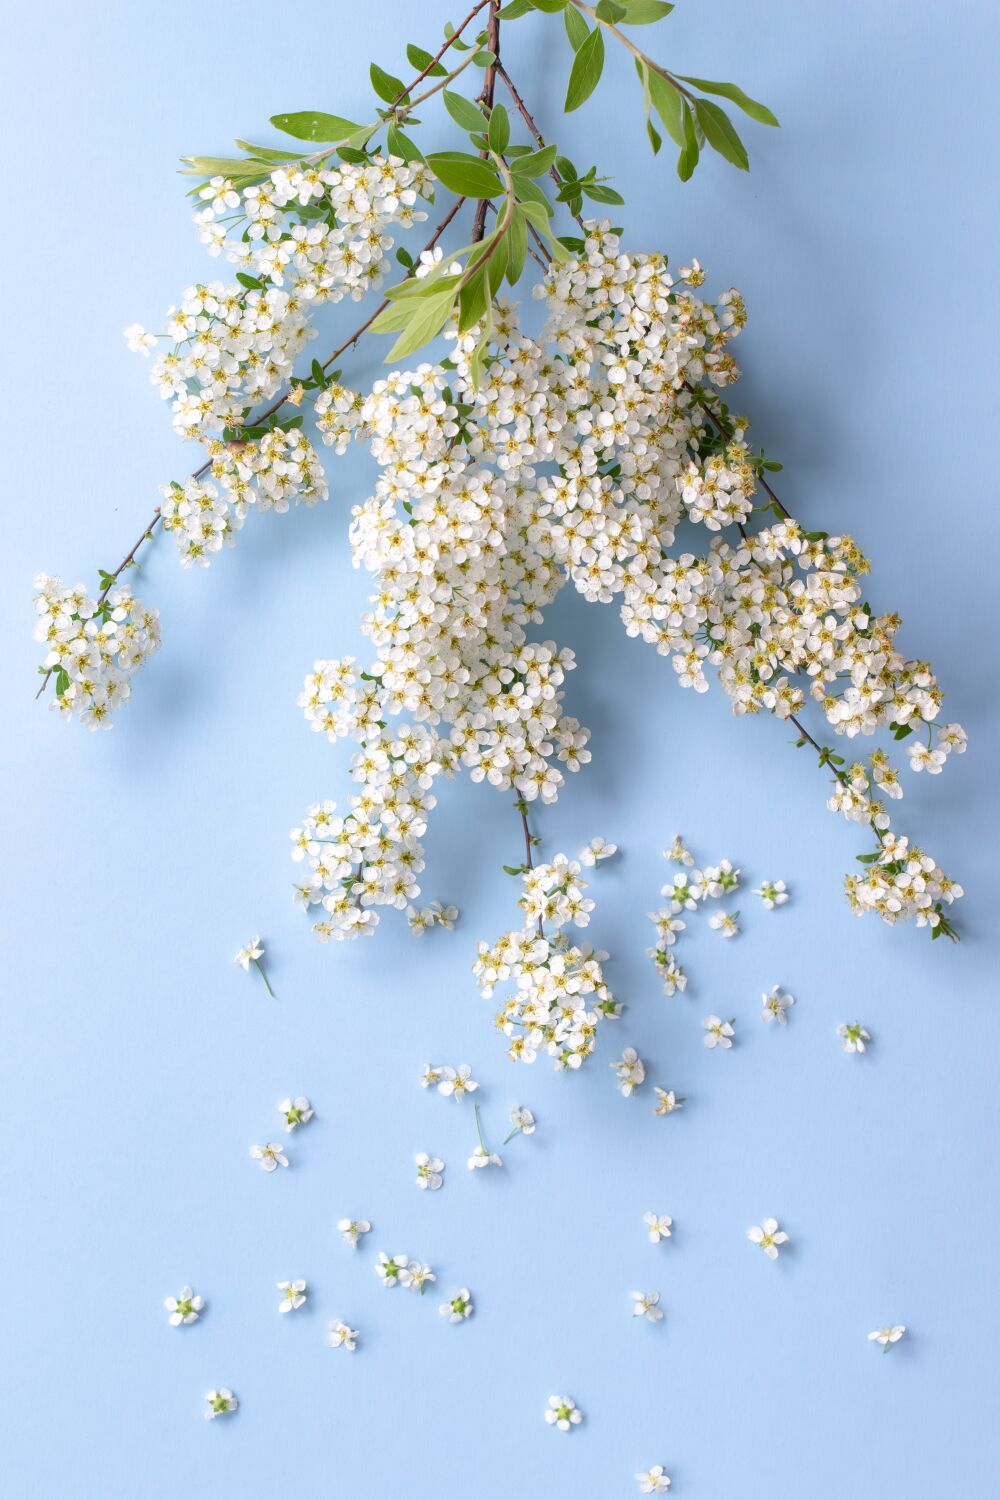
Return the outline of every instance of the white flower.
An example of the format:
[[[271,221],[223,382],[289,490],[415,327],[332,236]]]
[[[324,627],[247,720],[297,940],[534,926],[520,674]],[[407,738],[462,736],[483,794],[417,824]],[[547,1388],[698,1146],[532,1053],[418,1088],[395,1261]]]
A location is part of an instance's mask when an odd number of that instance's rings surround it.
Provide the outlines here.
[[[422,1296],[428,1284],[436,1281],[436,1276],[430,1267],[415,1260],[410,1260],[408,1266],[409,1280],[405,1283],[411,1291],[417,1292]]]
[[[765,908],[770,910],[787,902],[790,897],[783,880],[776,881],[763,881],[759,887],[752,892],[760,897]]]
[[[654,1114],[660,1116],[672,1113],[682,1108],[686,1097],[676,1095],[675,1090],[666,1090],[658,1086],[654,1086],[654,1093],[656,1097],[656,1103],[654,1107]]]
[[[663,1239],[671,1237],[672,1231],[672,1217],[664,1215],[659,1216],[650,1211],[643,1214],[643,1221],[647,1228],[649,1242],[656,1244]]]
[[[672,1482],[670,1478],[665,1472],[663,1465],[657,1464],[647,1471],[635,1474],[640,1492],[644,1494],[666,1494]]]
[[[703,873],[703,883],[706,894],[712,898],[719,898],[738,888],[740,879],[741,871],[734,868],[728,859],[723,859],[718,866],[707,866]]]
[[[635,1049],[627,1046],[623,1051],[622,1057],[609,1065],[617,1072],[619,1090],[623,1096],[630,1097],[635,1089],[643,1083],[645,1076],[645,1068]]]
[[[156,336],[144,330],[140,324],[134,323],[126,327],[123,331],[129,350],[135,353],[141,353],[144,357],[148,358],[151,349],[155,348],[157,344]]]
[[[688,867],[693,866],[694,862],[693,856],[684,844],[681,835],[676,834],[670,848],[663,851],[663,857],[671,861]]]
[[[731,938],[739,933],[739,912],[714,912],[709,919],[709,927],[721,931],[724,938]]]
[[[766,1021],[777,1020],[779,1024],[783,1026],[787,1024],[787,1012],[790,1006],[796,1002],[791,994],[780,992],[779,986],[775,985],[770,993],[762,995],[762,1018]]]
[[[329,1347],[334,1348],[343,1347],[347,1350],[353,1352],[356,1348],[356,1343],[358,1336],[358,1330],[352,1329],[340,1319],[330,1320],[326,1342]]]
[[[777,1259],[779,1251],[778,1247],[787,1242],[789,1237],[786,1232],[780,1230],[776,1218],[765,1218],[760,1226],[754,1226],[747,1231],[747,1238],[762,1249],[769,1259],[773,1260]]]
[[[592,839],[588,845],[583,849],[577,857],[580,863],[589,867],[595,866],[602,860],[612,857],[617,851],[617,845],[607,842],[599,836]]]
[[[280,1313],[287,1313],[304,1305],[307,1299],[307,1283],[302,1279],[293,1281],[285,1281],[277,1283],[277,1288],[284,1294],[279,1306]]]
[[[421,1152],[416,1155],[415,1159],[417,1166],[417,1185],[422,1189],[438,1190],[442,1185],[445,1164],[440,1158],[429,1156],[426,1152]]]
[[[545,1412],[545,1419],[548,1424],[553,1425],[560,1431],[565,1432],[570,1431],[572,1426],[577,1425],[582,1421],[582,1414],[571,1397],[550,1395],[548,1402],[548,1407]]]
[[[439,926],[447,930],[452,930],[459,915],[459,909],[453,905],[445,906],[436,901],[423,908],[408,906],[406,910],[409,926],[414,933],[419,936],[432,927]]]
[[[516,1134],[521,1133],[527,1135],[534,1133],[536,1126],[533,1114],[526,1108],[516,1106],[511,1109],[509,1117],[511,1121],[512,1128],[501,1144],[506,1145]]]
[[[235,1412],[238,1407],[238,1400],[228,1387],[223,1386],[209,1392],[206,1397],[208,1408],[204,1414],[206,1420],[212,1420],[220,1416]]]
[[[868,1334],[868,1340],[876,1342],[882,1346],[882,1353],[887,1352],[890,1345],[899,1341],[906,1331],[905,1325],[895,1325],[884,1327],[874,1330]]]
[[[269,1142],[263,1146],[255,1145],[250,1148],[251,1157],[259,1162],[263,1170],[267,1172],[273,1172],[279,1166],[288,1167],[288,1160],[284,1153],[284,1148],[281,1143]]]
[[[284,1116],[286,1131],[290,1133],[299,1125],[308,1122],[315,1115],[308,1099],[303,1096],[298,1096],[294,1100],[290,1098],[283,1100],[278,1107],[280,1113]]]
[[[164,1304],[170,1315],[168,1322],[172,1326],[188,1325],[197,1321],[205,1304],[202,1296],[193,1294],[191,1287],[185,1286],[181,1291],[179,1297],[167,1297]]]
[[[735,1033],[732,1018],[728,1021],[724,1021],[716,1015],[710,1015],[702,1020],[702,1025],[705,1030],[704,1045],[708,1048],[730,1049],[733,1045],[732,1040]]]
[[[633,1317],[644,1317],[649,1321],[654,1323],[660,1321],[663,1317],[663,1312],[659,1307],[660,1293],[656,1291],[645,1293],[637,1291],[633,1291],[629,1294],[633,1301],[632,1313]]]
[[[865,1053],[867,1044],[871,1039],[870,1033],[857,1022],[849,1024],[842,1024],[837,1027],[837,1034],[842,1040],[844,1050],[849,1053]]]
[[[440,1070],[441,1077],[437,1085],[438,1092],[444,1096],[452,1096],[458,1101],[478,1088],[478,1083],[471,1077],[471,1066],[463,1063],[457,1070],[450,1067],[445,1067]]]
[[[468,1289],[462,1288],[450,1301],[443,1303],[439,1306],[439,1312],[452,1323],[460,1323],[470,1317],[475,1309]]]
[[[467,1164],[470,1169],[482,1168],[492,1166],[503,1166],[502,1160],[498,1154],[489,1152],[483,1145],[477,1145],[468,1160]]]
[[[370,1232],[371,1226],[370,1222],[366,1220],[354,1220],[347,1218],[342,1218],[337,1221],[337,1228],[345,1242],[356,1248],[360,1237]]]
[[[443,1075],[443,1069],[431,1065],[427,1065],[420,1079],[421,1087],[426,1088],[439,1085]]]
[[[404,1253],[390,1256],[383,1252],[378,1252],[378,1262],[374,1268],[384,1287],[391,1288],[399,1285],[408,1286],[412,1279],[408,1258]]]
[[[248,973],[251,962],[257,970],[265,984],[268,994],[274,997],[274,993],[261,963],[264,953],[264,949],[259,937],[255,937],[244,947],[238,950],[233,961]]]

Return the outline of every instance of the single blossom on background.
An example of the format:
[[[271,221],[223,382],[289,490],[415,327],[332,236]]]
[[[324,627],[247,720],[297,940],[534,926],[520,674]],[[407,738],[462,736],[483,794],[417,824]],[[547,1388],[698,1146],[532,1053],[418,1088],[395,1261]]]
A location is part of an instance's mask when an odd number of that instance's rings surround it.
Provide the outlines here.
[[[660,1293],[656,1291],[645,1293],[638,1291],[633,1291],[629,1294],[633,1301],[632,1312],[633,1317],[642,1317],[651,1322],[655,1323],[663,1319],[663,1313],[658,1305],[660,1300]]]
[[[264,949],[259,937],[255,937],[244,947],[238,950],[233,961],[248,973],[251,962],[257,970],[264,983],[269,995],[274,999],[274,993],[261,962],[264,954]]]
[[[374,1268],[384,1287],[391,1288],[399,1285],[408,1286],[412,1278],[410,1270],[408,1257],[404,1254],[391,1256],[379,1251],[378,1260]]]
[[[334,1348],[342,1347],[352,1352],[356,1349],[356,1342],[359,1336],[358,1330],[350,1328],[346,1323],[339,1319],[330,1320],[326,1342],[329,1347]]]
[[[450,1096],[458,1100],[464,1099],[466,1095],[478,1089],[479,1085],[472,1077],[471,1065],[461,1064],[457,1070],[450,1067],[440,1069],[441,1078],[437,1083],[437,1089],[440,1094],[446,1097]]]
[[[279,1305],[279,1312],[288,1313],[299,1308],[304,1305],[307,1299],[307,1285],[305,1280],[300,1279],[293,1281],[284,1281],[277,1283],[277,1288],[284,1294]]]
[[[206,1396],[208,1407],[204,1414],[206,1420],[212,1420],[220,1416],[230,1414],[236,1411],[238,1407],[238,1400],[228,1387],[223,1386],[209,1392]]]
[[[730,860],[724,859],[716,866],[706,866],[702,878],[705,895],[714,899],[721,898],[739,887],[741,871],[734,868]]]
[[[354,1220],[347,1218],[342,1218],[337,1221],[337,1228],[345,1242],[356,1248],[360,1237],[371,1231],[371,1223],[365,1219]]]
[[[759,887],[755,889],[753,893],[761,898],[763,906],[767,909],[773,909],[787,902],[789,898],[789,893],[783,880],[763,881]]]
[[[870,1033],[859,1022],[838,1025],[836,1034],[841,1038],[844,1052],[862,1054],[866,1052],[867,1045],[871,1039]]]
[[[611,857],[617,852],[618,846],[599,837],[595,837],[590,842],[580,853],[577,857],[580,863],[589,867],[594,867],[601,861]]]
[[[663,1465],[657,1464],[647,1471],[635,1475],[641,1494],[665,1494],[669,1489],[672,1481],[665,1471]]]
[[[493,1166],[503,1166],[502,1160],[498,1154],[489,1151],[484,1141],[478,1102],[474,1110],[479,1143],[468,1160],[468,1169],[475,1169]]]
[[[166,1297],[164,1305],[170,1315],[168,1321],[171,1326],[189,1325],[197,1321],[205,1305],[203,1297],[194,1294],[190,1286],[185,1286],[181,1291],[179,1297]]]
[[[676,834],[670,848],[663,851],[663,858],[689,867],[694,865],[694,858],[683,842],[682,835]]]
[[[551,1395],[548,1401],[548,1406],[545,1412],[545,1421],[560,1431],[569,1432],[572,1426],[579,1425],[582,1420],[582,1414],[571,1397]]]
[[[533,1134],[536,1128],[536,1124],[533,1114],[526,1108],[515,1106],[510,1110],[511,1129],[500,1144],[505,1145],[518,1133],[529,1135]]]
[[[430,1266],[415,1260],[410,1260],[407,1269],[409,1278],[406,1284],[410,1290],[423,1295],[428,1285],[436,1281],[436,1276]]]
[[[710,1015],[702,1020],[702,1026],[705,1030],[704,1045],[708,1048],[730,1049],[733,1044],[734,1030],[733,1019],[726,1021],[715,1015]]]
[[[787,1012],[790,1007],[795,1004],[795,998],[789,993],[781,993],[779,985],[775,985],[770,993],[762,994],[762,1019],[767,1022],[775,1020],[782,1026],[787,1025]]]
[[[281,1143],[275,1142],[268,1142],[263,1146],[255,1145],[250,1148],[250,1154],[253,1159],[259,1162],[263,1170],[267,1172],[273,1172],[279,1166],[287,1168],[289,1164]]]
[[[665,1215],[657,1215],[650,1210],[643,1215],[643,1221],[647,1228],[648,1239],[652,1243],[656,1244],[672,1235],[672,1217]]]
[[[439,1313],[447,1318],[449,1322],[457,1324],[462,1322],[470,1317],[474,1310],[474,1305],[469,1292],[467,1288],[463,1288],[447,1302],[443,1303],[439,1306]]]
[[[891,1325],[874,1330],[868,1334],[868,1340],[878,1343],[881,1347],[883,1353],[887,1353],[890,1345],[896,1343],[902,1338],[906,1331],[905,1325]]]
[[[442,1185],[445,1163],[439,1158],[420,1152],[415,1157],[417,1168],[416,1183],[422,1189],[438,1190]]]
[[[441,1082],[443,1075],[443,1068],[432,1065],[427,1065],[421,1075],[420,1082],[422,1088],[436,1087]]]
[[[709,926],[715,930],[720,931],[725,938],[731,938],[739,933],[739,911],[734,912],[714,912],[709,919]]]
[[[772,1260],[776,1260],[779,1253],[779,1247],[787,1242],[789,1238],[787,1233],[779,1229],[777,1220],[770,1217],[764,1219],[761,1225],[751,1227],[747,1232],[747,1236],[750,1241],[761,1248],[767,1257]]]
[[[284,1118],[286,1131],[290,1133],[300,1125],[306,1123],[313,1118],[315,1112],[306,1097],[300,1096],[293,1099],[289,1098],[282,1101],[277,1108]]]
[[[630,1097],[636,1088],[642,1084],[645,1078],[645,1067],[634,1048],[626,1047],[620,1059],[610,1064],[611,1068],[616,1071],[619,1090],[624,1097]]]
[[[684,1096],[677,1095],[674,1090],[667,1090],[654,1085],[654,1093],[656,1097],[656,1103],[654,1107],[654,1114],[661,1116],[670,1114],[681,1109],[686,1101]]]

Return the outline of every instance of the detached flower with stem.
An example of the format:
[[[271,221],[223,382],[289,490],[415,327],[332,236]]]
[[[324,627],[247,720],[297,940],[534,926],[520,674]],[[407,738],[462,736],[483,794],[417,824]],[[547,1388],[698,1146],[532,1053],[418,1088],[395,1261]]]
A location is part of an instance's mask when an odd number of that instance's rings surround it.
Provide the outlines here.
[[[430,1266],[415,1260],[410,1260],[408,1266],[409,1279],[407,1283],[410,1290],[423,1295],[428,1285],[436,1281],[436,1275]]]
[[[891,1325],[874,1330],[868,1334],[868,1340],[878,1343],[881,1347],[883,1355],[888,1352],[890,1345],[897,1343],[906,1332],[905,1325]]]
[[[731,938],[739,933],[739,911],[731,912],[714,912],[709,919],[709,926],[713,929],[720,931],[725,938]]]
[[[512,1128],[502,1141],[501,1145],[506,1145],[516,1134],[521,1133],[527,1136],[535,1132],[536,1124],[532,1113],[526,1108],[515,1106],[510,1113]]]
[[[468,1160],[468,1168],[473,1169],[503,1165],[501,1157],[495,1153],[491,1153],[486,1146],[482,1130],[478,1101],[474,1109],[479,1143]]]
[[[255,937],[245,947],[240,949],[235,956],[234,962],[242,967],[247,973],[252,963],[260,975],[270,996],[274,999],[274,993],[261,962],[264,955],[264,949],[259,937]]]

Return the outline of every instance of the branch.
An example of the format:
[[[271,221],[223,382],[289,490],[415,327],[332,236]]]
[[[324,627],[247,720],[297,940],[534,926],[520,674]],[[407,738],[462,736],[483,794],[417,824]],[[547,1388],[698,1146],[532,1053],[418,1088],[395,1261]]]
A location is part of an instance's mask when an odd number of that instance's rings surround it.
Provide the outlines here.
[[[499,0],[490,0],[490,16],[487,34],[487,49],[494,54],[494,61],[486,69],[482,91],[479,96],[479,103],[491,110],[493,104],[497,71],[499,63],[500,35]],[[483,239],[485,231],[485,223],[488,200],[480,200],[477,205],[473,226],[472,239],[474,243]],[[481,156],[486,157],[489,153],[483,152]]]
[[[496,71],[503,81],[513,101],[534,139],[539,149],[544,149],[546,143],[534,119],[510,76],[498,60]],[[561,190],[563,181],[555,167],[551,167],[548,174]],[[573,215],[581,230],[586,232],[584,222],[580,215]]]

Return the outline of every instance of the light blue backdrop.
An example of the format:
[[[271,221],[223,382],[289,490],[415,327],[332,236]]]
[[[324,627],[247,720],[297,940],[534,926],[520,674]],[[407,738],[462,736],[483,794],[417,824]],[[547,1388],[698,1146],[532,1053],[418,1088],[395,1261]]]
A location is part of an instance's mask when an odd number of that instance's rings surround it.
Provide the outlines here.
[[[776,723],[733,722],[720,691],[703,700],[676,690],[669,665],[624,635],[613,613],[563,601],[548,628],[580,653],[569,702],[594,731],[594,763],[537,822],[548,853],[601,833],[625,850],[597,879],[597,939],[629,1010],[580,1077],[509,1065],[468,972],[474,941],[508,926],[519,831],[509,800],[464,782],[447,788],[429,842],[428,892],[461,902],[460,929],[416,942],[390,918],[374,943],[322,949],[290,902],[287,833],[311,799],[343,793],[346,756],[307,731],[293,700],[312,658],[355,648],[366,581],[349,568],[345,516],[368,482],[362,455],[331,465],[332,501],[314,512],[259,519],[206,575],[182,573],[165,544],[149,551],[140,591],[161,608],[166,641],[111,735],[91,737],[36,705],[29,588],[38,568],[89,581],[116,561],[184,457],[121,327],[158,321],[182,284],[204,272],[175,158],[268,134],[268,114],[308,106],[363,113],[373,32],[384,67],[403,64],[391,33],[428,43],[451,11],[447,4],[201,4],[84,6],[52,1],[9,8],[4,84],[6,432],[3,613],[5,841],[2,1192],[5,1318],[0,1485],[10,1500],[228,1500],[279,1495],[601,1497],[635,1494],[634,1470],[663,1461],[680,1497],[995,1496],[997,1314],[995,824],[991,824],[997,730],[983,703],[995,648],[996,124],[992,6],[864,0],[691,0],[647,38],[679,70],[738,80],[782,117],[781,133],[749,126],[750,177],[710,159],[686,188],[646,151],[631,66],[612,55],[607,86],[562,131],[574,155],[618,173],[631,242],[701,257],[713,288],[737,283],[750,305],[741,399],[759,441],[787,463],[780,491],[811,524],[852,530],[877,559],[871,597],[905,615],[905,643],[933,658],[973,746],[938,782],[913,781],[904,820],[967,886],[961,948],[851,918],[838,890],[858,837],[824,810],[822,778]],[[687,949],[689,996],[664,999],[645,955],[666,840],[680,828],[705,860],[730,855],[751,877],[784,876],[795,902],[772,916],[744,896],[745,935],[726,945],[702,923]],[[416,1087],[426,1061],[472,1062],[493,1142],[514,1102],[535,1109],[538,1134],[507,1147],[504,1173],[467,1173],[473,1115]],[[568,62],[557,21],[513,27],[506,55],[546,128],[555,125]],[[428,1299],[382,1291],[370,1269],[377,1248],[419,1254],[478,1301],[471,1323],[449,1328]],[[274,1133],[278,1099],[301,1090],[319,1110],[286,1172],[268,1179],[249,1162],[248,1145]],[[690,1101],[682,1116],[654,1120],[650,1087],[623,1102],[606,1064],[629,1042]],[[745,1228],[771,1212],[791,1231],[792,1249],[773,1267],[746,1243]],[[161,1300],[190,1281],[210,1302],[197,1328],[169,1330]],[[278,1000],[231,964],[239,943],[262,931]],[[711,1010],[738,1017],[739,1045],[727,1056],[704,1051],[698,1019]],[[778,981],[799,999],[786,1033],[761,1025],[758,995]],[[566,1439],[541,1420],[550,1391],[574,1395],[587,1422]],[[422,1148],[448,1160],[445,1190],[418,1194],[411,1159]],[[229,1424],[201,1421],[204,1391],[229,1383],[243,1404]],[[660,1289],[667,1318],[657,1329],[630,1319],[630,1288]],[[280,1318],[275,1281],[303,1275],[313,1290],[308,1311]],[[326,1319],[342,1314],[364,1333],[353,1357],[324,1348]],[[841,1053],[833,1029],[859,1017],[876,1037],[867,1059]],[[356,1256],[336,1236],[339,1215],[367,1215],[376,1229]],[[908,1324],[908,1339],[883,1360],[865,1335],[886,1320]],[[639,1219],[647,1208],[674,1215],[674,1242],[649,1247]],[[378,372],[372,351],[351,364],[360,381]]]

